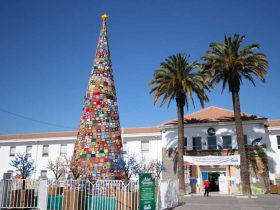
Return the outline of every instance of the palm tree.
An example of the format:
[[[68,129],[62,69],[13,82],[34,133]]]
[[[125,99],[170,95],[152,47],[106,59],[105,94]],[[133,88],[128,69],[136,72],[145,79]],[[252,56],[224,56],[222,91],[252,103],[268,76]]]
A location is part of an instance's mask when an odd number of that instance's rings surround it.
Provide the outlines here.
[[[265,76],[267,73],[268,63],[264,54],[253,52],[261,47],[257,44],[254,44],[241,48],[241,45],[245,38],[246,37],[235,34],[233,37],[229,36],[225,36],[224,43],[216,42],[210,43],[209,48],[210,48],[202,58],[205,62],[202,66],[202,72],[209,75],[210,82],[212,85],[216,85],[221,82],[223,91],[228,86],[230,93],[231,91],[233,104],[237,139],[241,162],[240,171],[242,183],[242,188],[243,194],[250,195],[251,193],[249,175],[249,166],[244,144],[244,139],[239,96],[240,87],[243,79],[247,79],[255,85],[253,76],[255,75],[258,78],[263,82],[265,82]]]
[[[188,107],[190,101],[194,104],[193,92],[200,101],[201,105],[204,106],[204,101],[208,102],[208,98],[205,92],[205,84],[204,79],[200,73],[194,71],[198,66],[197,62],[189,63],[189,57],[187,54],[178,54],[169,56],[165,61],[160,64],[160,68],[155,71],[153,78],[149,85],[154,85],[154,86],[149,93],[154,93],[154,101],[155,105],[161,98],[161,106],[168,102],[168,108],[170,104],[175,98],[177,107],[178,123],[178,172],[180,195],[184,195],[185,190],[184,177],[183,158],[184,152],[184,107]]]

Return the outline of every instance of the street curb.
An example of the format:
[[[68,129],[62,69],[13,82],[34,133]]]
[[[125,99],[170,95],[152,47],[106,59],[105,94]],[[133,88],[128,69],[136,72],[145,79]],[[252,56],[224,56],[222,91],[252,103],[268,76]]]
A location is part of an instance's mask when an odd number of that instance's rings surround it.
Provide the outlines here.
[[[217,194],[213,195],[209,195],[209,197],[234,197],[242,199],[257,199],[258,197],[259,196],[251,195],[252,196],[240,195],[228,194],[226,195],[220,194]],[[203,197],[203,194],[186,194],[188,195],[184,195],[184,197]]]
[[[259,197],[257,196],[251,196],[241,195],[237,195],[236,198],[248,198],[246,199],[251,198],[255,199]]]
[[[230,194],[210,194],[209,197],[233,197],[236,195]],[[184,195],[184,197],[204,197],[204,195],[202,194],[187,194],[189,195]]]

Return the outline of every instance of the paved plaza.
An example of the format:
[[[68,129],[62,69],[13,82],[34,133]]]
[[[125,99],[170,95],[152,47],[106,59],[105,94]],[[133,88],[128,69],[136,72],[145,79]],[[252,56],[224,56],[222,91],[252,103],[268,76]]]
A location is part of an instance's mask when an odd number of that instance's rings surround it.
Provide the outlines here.
[[[208,197],[204,197],[200,195],[193,195],[195,196],[187,197],[185,199],[185,204],[174,209],[177,210],[280,210],[280,195],[272,195],[260,196],[256,198],[238,198],[234,196],[221,196],[213,195]]]

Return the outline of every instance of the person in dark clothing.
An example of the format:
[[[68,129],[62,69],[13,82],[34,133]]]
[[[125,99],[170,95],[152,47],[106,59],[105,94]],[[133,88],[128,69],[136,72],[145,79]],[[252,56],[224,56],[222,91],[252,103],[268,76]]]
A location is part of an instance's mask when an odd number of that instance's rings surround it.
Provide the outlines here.
[[[204,183],[205,192],[204,195],[205,197],[207,195],[208,198],[209,194],[209,188],[210,184],[209,180],[205,180]]]

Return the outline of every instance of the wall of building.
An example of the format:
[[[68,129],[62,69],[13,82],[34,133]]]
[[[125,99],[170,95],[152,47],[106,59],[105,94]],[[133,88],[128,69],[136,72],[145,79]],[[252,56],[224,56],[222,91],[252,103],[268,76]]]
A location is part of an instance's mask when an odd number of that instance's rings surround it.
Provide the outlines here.
[[[191,192],[194,193],[200,193],[204,192],[203,181],[201,175],[201,171],[205,172],[209,171],[209,172],[213,171],[218,172],[224,172],[226,173],[227,183],[227,187],[228,193],[235,194],[239,192],[240,190],[240,171],[238,167],[232,166],[217,166],[213,167],[205,166],[198,166],[194,165],[189,167],[193,168],[191,169],[192,172],[191,177],[196,179],[196,183],[191,183]]]
[[[134,155],[138,158],[139,161],[144,159],[148,164],[148,162],[153,160],[157,160],[161,161],[162,159],[162,154],[161,147],[162,149],[161,136],[159,135],[151,135],[147,136],[124,136],[123,139],[127,144],[127,154]],[[149,147],[148,151],[142,151],[142,147],[141,142],[146,142],[148,141],[149,143]]]
[[[162,126],[162,132],[150,133],[142,133],[124,134],[122,135],[124,144],[126,144],[126,150],[127,154],[135,155],[138,159],[147,163],[153,160],[162,160],[167,170],[163,174],[163,179],[177,179],[176,170],[176,165],[174,168],[174,154],[167,149],[177,147],[177,127],[173,126]],[[67,144],[67,156],[70,157],[73,153],[75,136],[71,137],[43,138],[26,139],[0,140],[0,177],[1,179],[4,173],[10,170],[14,170],[10,165],[10,161],[15,158],[10,156],[10,146],[16,146],[16,153],[26,153],[26,146],[32,145],[32,152],[31,157],[35,162],[36,168],[36,172],[32,177],[37,179],[40,175],[42,170],[47,170],[46,167],[49,159],[54,160],[60,156],[60,150],[61,144]],[[278,149],[277,140],[277,136],[280,135],[280,128],[265,128],[264,121],[257,120],[259,121],[248,121],[244,122],[244,132],[247,136],[249,145],[257,138],[262,138],[261,144],[267,143],[269,162],[269,166],[270,178],[274,183],[276,178],[280,179],[280,149]],[[222,136],[227,135],[232,136],[232,148],[237,149],[235,126],[233,122],[225,122],[221,123],[215,123],[193,124],[185,126],[184,134],[187,139],[187,149],[191,155],[198,152],[193,151],[192,138],[195,137],[202,137],[202,142],[206,142],[208,137],[207,130],[211,127],[216,130],[217,143],[222,145]],[[43,145],[49,145],[49,154],[47,158],[42,156]],[[142,147],[141,142],[149,142],[148,151],[142,151]],[[53,173],[48,170],[48,178],[54,178]],[[207,144],[202,146],[203,151],[207,151]]]
[[[73,154],[74,144],[73,145],[74,139],[65,139],[64,138],[56,139],[35,139],[21,140],[9,141],[5,142],[1,141],[0,146],[0,159],[1,163],[0,172],[0,177],[1,179],[4,173],[10,170],[14,171],[15,170],[10,164],[11,160],[16,158],[10,155],[10,146],[16,146],[15,153],[19,153],[21,154],[26,153],[26,146],[32,146],[31,154],[30,159],[34,160],[36,168],[36,172],[31,177],[36,178],[40,177],[42,170],[47,170],[47,165],[49,160],[55,161],[60,155],[60,150],[61,144],[67,144],[67,152],[66,156],[69,157]],[[48,156],[43,156],[43,145],[49,145],[49,151]],[[48,177],[54,178],[53,172],[49,171],[47,173]]]
[[[216,135],[217,145],[223,145],[223,141],[222,137],[230,135],[232,140],[232,149],[237,149],[237,140],[235,126],[234,122],[222,122],[218,123],[207,123],[193,124],[185,125],[184,130],[184,135],[187,139],[187,151],[193,151],[193,137],[201,137],[202,146],[202,150],[208,150],[207,139],[208,135],[207,130],[210,128],[214,128],[216,132],[215,137]],[[163,178],[170,179],[176,179],[177,177],[176,167],[174,164],[174,153],[169,152],[173,150],[177,147],[178,138],[177,131],[177,127],[173,126],[162,126],[162,141],[163,149],[162,147],[163,157],[163,162],[168,167],[167,171],[163,173]],[[254,140],[258,138],[262,138],[260,144],[266,144],[268,141],[268,136],[264,125],[265,121],[263,120],[257,120],[253,121],[244,121],[243,124],[244,135],[247,135],[247,141],[250,145]],[[191,154],[196,153],[195,151]]]
[[[268,148],[268,155],[270,179],[273,183],[275,183],[277,178],[279,180],[278,182],[280,183],[280,148],[278,148],[277,136],[280,136],[280,127],[275,127],[277,128],[268,128],[269,141],[268,144],[269,144]]]
[[[10,170],[14,171],[14,168],[10,164],[11,160],[15,158],[10,156],[10,147],[15,145],[16,149],[15,153],[26,153],[26,147],[30,145],[32,146],[31,154],[30,158],[35,161],[36,171],[32,176],[32,178],[39,178],[42,170],[48,170],[47,174],[48,178],[54,178],[53,173],[46,168],[49,160],[56,160],[60,155],[61,144],[67,144],[67,153],[66,155],[69,159],[72,155],[74,150],[74,146],[75,136],[71,137],[50,138],[30,139],[0,140],[0,179],[2,179],[4,173]],[[127,151],[129,154],[133,154],[138,157],[139,161],[144,159],[147,163],[153,160],[157,160],[161,161],[162,157],[161,148],[162,147],[161,142],[160,133],[152,133],[148,134],[123,134],[123,140],[127,145]],[[144,152],[141,151],[141,141],[149,142],[149,150]],[[43,157],[43,145],[49,145],[49,153],[47,157]]]
[[[216,130],[216,134],[217,144],[222,144],[222,136],[228,135],[232,136],[232,147],[237,149],[237,142],[235,126],[233,122],[226,123],[207,123],[195,124],[185,125],[184,131],[184,135],[187,139],[187,149],[192,151],[193,147],[192,137],[201,137],[202,142],[207,142],[207,138],[208,136],[207,131],[209,128],[213,128]],[[243,124],[244,135],[247,135],[248,143],[250,145],[254,139],[258,138],[262,138],[261,143],[266,143],[268,139],[268,134],[267,136],[266,130],[264,126],[264,121],[244,121]],[[164,148],[177,147],[177,127],[171,126],[173,127],[167,126],[163,128],[163,132],[162,137],[163,141],[162,143]],[[202,145],[202,149],[207,149],[207,144]]]

